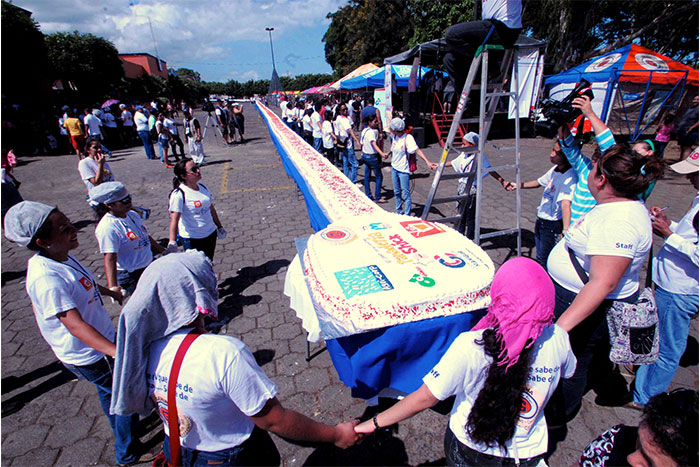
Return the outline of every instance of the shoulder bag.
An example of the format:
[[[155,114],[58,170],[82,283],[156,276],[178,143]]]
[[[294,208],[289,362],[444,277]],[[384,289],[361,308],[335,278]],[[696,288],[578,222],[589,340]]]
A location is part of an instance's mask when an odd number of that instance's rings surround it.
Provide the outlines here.
[[[659,350],[658,313],[655,301],[653,291],[648,285],[650,276],[647,277],[647,286],[641,292],[635,303],[629,303],[616,300],[612,301],[612,305],[606,312],[607,321],[611,348],[609,357],[613,363],[641,365],[654,363],[658,358]],[[579,262],[571,248],[567,248],[570,259],[578,275],[585,285],[589,280],[588,275]],[[651,263],[651,250],[650,252],[650,265]]]
[[[193,341],[206,331],[200,328],[193,328],[185,337],[181,343],[176,353],[170,373],[168,381],[168,391],[167,395],[168,405],[168,411],[169,443],[171,459],[170,465],[164,455],[162,452],[153,462],[153,467],[178,467],[182,466],[180,439],[179,432],[179,421],[176,403],[177,397],[176,398],[177,379],[186,353]]]

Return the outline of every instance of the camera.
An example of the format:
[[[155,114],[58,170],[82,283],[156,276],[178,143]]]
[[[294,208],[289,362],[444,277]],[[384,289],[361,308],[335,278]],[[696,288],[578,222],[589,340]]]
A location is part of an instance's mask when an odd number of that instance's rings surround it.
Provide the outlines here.
[[[591,83],[583,78],[577,85],[565,98],[560,101],[548,98],[541,100],[541,113],[546,119],[546,121],[537,123],[538,128],[543,129],[545,134],[552,136],[556,135],[558,128],[564,124],[572,122],[581,114],[580,109],[574,108],[571,104],[576,97],[588,96],[593,101],[594,95],[591,89]]]

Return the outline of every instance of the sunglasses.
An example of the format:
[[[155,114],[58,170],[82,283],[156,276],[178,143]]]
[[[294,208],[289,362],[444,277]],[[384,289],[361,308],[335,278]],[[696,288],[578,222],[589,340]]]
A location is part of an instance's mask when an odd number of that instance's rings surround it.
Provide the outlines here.
[[[124,198],[116,202],[118,202],[124,204],[132,203],[131,202],[132,200],[131,195],[129,195]]]
[[[189,172],[194,173],[199,173],[200,171],[200,167],[198,166],[193,166],[190,170],[189,168]]]

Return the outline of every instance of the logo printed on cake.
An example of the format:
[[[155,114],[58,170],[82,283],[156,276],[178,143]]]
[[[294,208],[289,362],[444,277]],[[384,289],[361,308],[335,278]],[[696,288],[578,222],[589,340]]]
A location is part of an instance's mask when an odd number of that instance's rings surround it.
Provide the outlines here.
[[[363,230],[383,230],[391,228],[391,225],[384,223],[379,222],[375,222],[363,227]]]
[[[356,235],[350,230],[345,228],[339,227],[334,227],[323,230],[321,233],[321,238],[329,242],[338,244],[342,244],[347,243],[355,239]]]
[[[400,225],[410,234],[415,238],[420,238],[445,232],[444,228],[434,223],[422,220],[414,220],[408,221],[400,222]]]
[[[349,269],[335,272],[335,276],[346,298],[349,299],[357,295],[365,295],[378,292],[393,290],[394,287],[378,266],[374,265],[367,266]]]
[[[421,274],[414,274],[410,280],[409,281],[409,282],[414,283],[416,283],[424,287],[432,287],[434,286],[436,282],[433,278],[425,276],[421,276]]]
[[[438,262],[444,266],[451,268],[461,268],[466,265],[466,261],[458,256],[452,253],[446,253],[443,255],[447,258],[444,258],[439,255],[435,255],[434,257]]]

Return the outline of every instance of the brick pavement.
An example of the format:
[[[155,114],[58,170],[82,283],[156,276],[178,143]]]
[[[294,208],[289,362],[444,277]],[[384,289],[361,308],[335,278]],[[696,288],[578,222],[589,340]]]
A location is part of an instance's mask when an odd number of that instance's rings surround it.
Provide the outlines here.
[[[330,424],[360,416],[367,409],[364,401],[351,398],[349,389],[339,382],[327,352],[321,352],[308,363],[304,360],[305,333],[282,291],[287,266],[295,254],[294,238],[312,234],[303,199],[285,173],[258,113],[246,104],[248,143],[226,147],[210,127],[204,143],[210,164],[203,168],[203,181],[215,195],[217,210],[230,236],[218,243],[215,264],[222,288],[220,314],[223,318],[220,332],[240,338],[250,347],[266,373],[278,384],[283,404]],[[23,286],[29,252],[2,239],[2,256],[2,465],[113,465],[112,435],[91,384],[73,380],[60,366],[39,333]],[[447,419],[446,412],[427,411],[399,425],[397,433],[376,437],[348,451],[302,446],[274,437],[285,465],[362,464],[439,464],[443,458],[442,439]],[[92,212],[85,202],[85,189],[78,177],[76,156],[19,157],[23,164],[15,170],[25,199],[57,204],[80,229],[80,247],[72,253],[101,278],[103,274],[102,258],[94,238]],[[125,182],[136,204],[153,210],[147,225],[155,239],[167,238],[167,200],[173,174],[159,163],[145,160],[142,147],[121,151],[109,162],[118,180]],[[585,444],[615,422],[636,423],[640,414],[630,409],[598,407],[593,401],[594,393],[587,394],[581,414],[570,425],[569,433],[550,460],[550,465],[570,465]],[[504,192],[494,181],[485,181],[483,228],[506,228],[514,225],[514,194]],[[670,206],[668,215],[676,219],[683,215],[693,194],[692,186],[679,177],[671,176],[658,184],[650,202]],[[538,178],[548,167],[549,141],[540,138],[522,140],[523,180]],[[541,190],[523,191],[523,255],[534,256],[533,228]],[[412,198],[419,214],[432,178],[421,160]],[[512,253],[511,241],[502,239],[482,245],[498,266]],[[693,363],[677,373],[673,386],[698,387],[697,357]],[[143,420],[144,438],[155,444],[160,440],[160,424],[153,416]],[[505,156],[490,146],[487,153],[493,165],[507,164]],[[435,145],[424,150],[431,161],[439,159],[440,149]],[[121,308],[110,303],[107,307],[115,322]],[[456,181],[447,181],[442,189],[456,192]],[[385,188],[391,189],[390,169],[385,168]],[[697,343],[697,322],[693,320],[692,335]],[[497,146],[512,144],[511,140],[498,140]],[[6,416],[5,411],[14,406],[20,409]],[[673,145],[666,154],[676,157]],[[444,214],[453,208],[442,205]],[[383,207],[392,210],[392,200]]]

